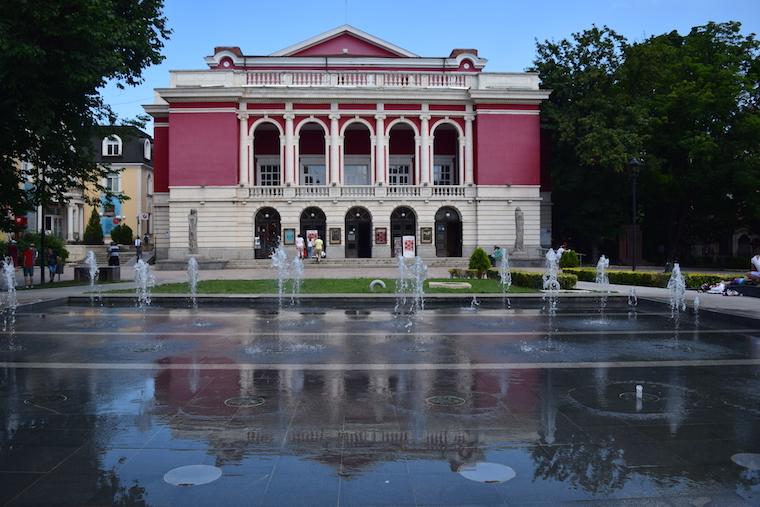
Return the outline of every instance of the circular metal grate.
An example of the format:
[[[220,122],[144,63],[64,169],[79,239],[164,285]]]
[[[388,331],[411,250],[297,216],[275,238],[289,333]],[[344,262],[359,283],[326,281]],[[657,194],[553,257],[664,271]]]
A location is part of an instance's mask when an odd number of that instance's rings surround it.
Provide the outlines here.
[[[245,396],[241,397],[237,397],[229,398],[224,401],[224,404],[230,407],[239,408],[256,407],[264,404],[266,400],[262,397],[258,396]]]
[[[459,406],[464,404],[466,400],[460,397],[452,395],[437,395],[426,398],[427,403],[437,406],[447,406],[445,407]]]
[[[167,472],[164,476],[164,481],[175,486],[187,487],[207,484],[220,478],[222,474],[222,470],[217,467],[206,465],[189,465],[175,468]]]
[[[515,471],[511,467],[497,463],[485,462],[477,462],[476,464],[464,465],[458,469],[458,473],[468,480],[489,484],[493,484],[502,483],[513,479],[516,475]]]
[[[24,400],[24,403],[28,405],[38,405],[61,402],[68,400],[68,396],[61,394],[43,394],[39,395],[36,395]]]

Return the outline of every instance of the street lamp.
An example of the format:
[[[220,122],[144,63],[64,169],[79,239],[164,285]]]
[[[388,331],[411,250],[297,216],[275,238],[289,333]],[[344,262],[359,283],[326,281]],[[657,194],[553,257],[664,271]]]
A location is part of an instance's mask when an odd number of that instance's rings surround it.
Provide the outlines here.
[[[637,189],[637,180],[642,162],[633,156],[627,163],[627,167],[631,178],[632,196],[631,238],[632,246],[632,255],[631,259],[632,267],[632,271],[636,271],[636,264],[637,242],[636,236],[637,208],[637,197],[636,193]]]

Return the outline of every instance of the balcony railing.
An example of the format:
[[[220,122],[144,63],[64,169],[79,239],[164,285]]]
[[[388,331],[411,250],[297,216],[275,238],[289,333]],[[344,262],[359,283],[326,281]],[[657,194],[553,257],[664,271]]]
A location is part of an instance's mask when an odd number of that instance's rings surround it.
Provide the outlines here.
[[[249,188],[249,196],[252,198],[256,198],[263,197],[267,198],[276,197],[283,197],[283,187],[279,186],[257,186]]]
[[[255,198],[260,199],[279,199],[306,198],[335,199],[342,198],[351,200],[377,198],[381,199],[386,197],[390,198],[437,199],[442,200],[454,198],[472,198],[475,194],[475,187],[468,186],[446,185],[421,186],[413,185],[388,185],[376,186],[372,185],[318,186],[253,186],[246,188],[241,188],[241,197]]]
[[[295,188],[295,197],[330,197],[330,188],[323,186],[299,186]]]
[[[346,186],[340,187],[341,196],[348,197],[375,197],[375,187],[367,185],[365,186]]]
[[[435,197],[465,197],[465,187],[460,186],[442,185],[437,185],[432,187],[432,195]]]
[[[473,82],[471,74],[452,73],[400,72],[358,72],[294,71],[286,72],[248,71],[245,75],[245,82],[246,86],[269,87],[294,86],[299,87],[368,87],[391,88],[470,88]]]
[[[420,197],[420,187],[414,186],[400,185],[398,186],[387,186],[387,195],[397,197]]]

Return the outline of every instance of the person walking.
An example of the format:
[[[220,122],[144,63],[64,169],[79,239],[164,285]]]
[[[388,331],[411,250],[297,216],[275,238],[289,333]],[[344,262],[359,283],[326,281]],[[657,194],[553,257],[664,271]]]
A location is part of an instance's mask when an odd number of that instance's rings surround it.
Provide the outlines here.
[[[11,259],[12,264],[14,269],[18,266],[19,256],[18,248],[17,244],[15,240],[11,240],[7,251],[8,255]]]
[[[305,243],[303,237],[299,234],[298,234],[295,241],[295,245],[297,250],[297,254],[300,259],[304,259],[304,253]]]
[[[50,283],[54,283],[55,275],[57,273],[57,269],[58,259],[57,252],[51,248],[47,248],[47,261],[50,280]]]
[[[307,255],[309,258],[313,257],[314,253],[314,240],[312,236],[307,236]]]
[[[142,259],[142,241],[138,235],[135,239],[134,243],[136,255],[136,261],[138,261]]]
[[[33,288],[33,279],[35,263],[38,255],[35,245],[32,243],[25,249],[22,255],[23,259],[22,262],[24,278],[25,287],[29,289]]]
[[[108,266],[111,267],[116,266],[116,267],[120,266],[119,255],[119,248],[117,244],[112,241],[108,249]]]
[[[314,252],[316,257],[316,261],[318,264],[321,260],[323,252],[323,245],[324,247],[323,240],[318,236],[317,236],[314,241]]]

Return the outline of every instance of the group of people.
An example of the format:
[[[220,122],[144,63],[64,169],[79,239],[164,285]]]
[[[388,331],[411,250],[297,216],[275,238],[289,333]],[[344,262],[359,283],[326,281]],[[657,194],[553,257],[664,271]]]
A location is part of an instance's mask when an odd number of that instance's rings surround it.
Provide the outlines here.
[[[8,247],[7,256],[16,269],[21,262],[24,279],[24,284],[25,288],[32,288],[33,284],[34,270],[39,258],[39,253],[34,243],[30,243],[19,256],[18,244],[12,239]],[[57,251],[52,248],[48,248],[45,260],[49,275],[49,280],[52,284],[55,280],[55,275],[58,275],[59,279],[62,272],[62,263]]]
[[[318,235],[304,239],[299,233],[296,238],[295,243],[298,257],[302,259],[314,258],[318,264],[325,255],[324,250],[324,242]]]

